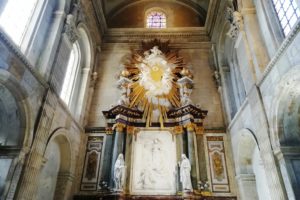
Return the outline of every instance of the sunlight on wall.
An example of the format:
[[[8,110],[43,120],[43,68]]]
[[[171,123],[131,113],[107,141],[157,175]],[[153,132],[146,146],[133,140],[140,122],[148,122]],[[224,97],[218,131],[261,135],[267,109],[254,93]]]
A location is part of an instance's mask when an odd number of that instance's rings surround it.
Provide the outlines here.
[[[4,30],[11,38],[17,45],[20,45],[21,43],[34,11],[35,7],[37,3],[37,0],[9,0],[6,4],[3,11],[0,16],[0,25]]]

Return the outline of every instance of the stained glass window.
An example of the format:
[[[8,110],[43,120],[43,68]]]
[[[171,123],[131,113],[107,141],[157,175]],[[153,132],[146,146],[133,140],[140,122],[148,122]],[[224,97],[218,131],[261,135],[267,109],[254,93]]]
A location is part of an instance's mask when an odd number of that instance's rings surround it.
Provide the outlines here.
[[[166,28],[166,15],[164,13],[156,11],[154,11],[150,12],[147,16],[147,28]]]
[[[300,10],[298,5],[297,4],[296,0],[273,0],[274,5],[282,28],[285,35],[285,36],[288,35],[288,34],[299,18],[300,16]]]

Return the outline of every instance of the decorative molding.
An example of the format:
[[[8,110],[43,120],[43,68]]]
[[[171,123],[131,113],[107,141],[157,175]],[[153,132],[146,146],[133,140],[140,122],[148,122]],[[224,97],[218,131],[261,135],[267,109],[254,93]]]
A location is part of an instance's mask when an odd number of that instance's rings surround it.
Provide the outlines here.
[[[273,69],[277,62],[285,52],[289,46],[293,41],[296,37],[300,30],[300,22],[298,19],[298,22],[294,27],[289,34],[282,43],[275,55],[271,60],[267,66],[262,76],[258,82],[257,83],[258,86],[262,86],[261,85],[272,69]]]
[[[108,29],[105,35],[104,36],[104,42],[121,42],[134,43],[149,39],[150,40],[154,38],[157,38],[169,40],[176,40],[176,39],[182,43],[182,41],[191,42],[209,42],[210,40],[206,32],[205,28],[201,27],[192,27],[188,28],[170,28],[162,30],[151,29],[143,28],[137,28],[131,29],[125,28],[119,29],[121,28],[116,28]]]
[[[230,24],[230,28],[227,34],[230,38],[235,39],[238,37],[240,30],[244,29],[243,28],[243,18],[241,13],[236,11],[231,7],[227,7],[226,10],[225,14],[225,18]]]
[[[8,49],[12,51],[15,56],[21,60],[24,65],[32,74],[36,79],[45,89],[49,88],[49,85],[35,69],[33,65],[32,66],[26,57],[21,51],[17,45],[7,36],[1,28],[0,29],[0,40],[2,40]]]
[[[79,38],[79,34],[76,27],[76,19],[74,15],[69,14],[68,16],[67,14],[66,22],[64,26],[64,32],[68,37],[71,43],[73,43]]]

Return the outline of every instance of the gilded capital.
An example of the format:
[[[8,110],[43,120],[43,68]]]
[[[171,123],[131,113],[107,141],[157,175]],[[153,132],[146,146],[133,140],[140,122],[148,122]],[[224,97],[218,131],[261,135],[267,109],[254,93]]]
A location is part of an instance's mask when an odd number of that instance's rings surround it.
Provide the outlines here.
[[[116,132],[122,133],[124,129],[126,126],[126,125],[121,123],[117,123],[113,126],[113,130],[116,130]]]
[[[196,125],[193,123],[190,122],[184,126],[187,130],[189,132],[194,132],[195,130]]]
[[[178,134],[182,134],[183,132],[183,127],[181,126],[175,126],[172,130],[173,134],[178,135]]]

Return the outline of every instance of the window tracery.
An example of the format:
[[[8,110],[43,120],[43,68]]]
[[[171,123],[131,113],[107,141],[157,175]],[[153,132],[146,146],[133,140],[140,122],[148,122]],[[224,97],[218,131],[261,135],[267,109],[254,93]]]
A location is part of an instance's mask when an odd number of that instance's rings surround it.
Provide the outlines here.
[[[154,11],[150,12],[147,16],[147,20],[146,22],[147,28],[166,28],[166,16],[163,12],[157,11]]]
[[[300,16],[300,10],[298,5],[297,4],[296,0],[273,0],[273,3],[279,20],[285,36],[289,35],[288,34],[299,18]]]

